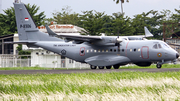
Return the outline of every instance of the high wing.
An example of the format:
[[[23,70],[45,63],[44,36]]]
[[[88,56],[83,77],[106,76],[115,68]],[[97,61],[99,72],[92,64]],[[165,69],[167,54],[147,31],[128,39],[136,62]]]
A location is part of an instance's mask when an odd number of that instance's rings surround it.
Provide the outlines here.
[[[96,40],[100,40],[103,38],[100,36],[91,36],[77,35],[61,35],[63,34],[59,35],[58,35],[51,30],[46,24],[45,26],[49,35],[50,36],[54,36],[62,38],[66,38],[64,39],[71,41],[72,40],[79,41],[83,41],[84,43],[84,41],[88,42],[92,42]]]
[[[100,40],[103,38],[100,36],[91,36],[77,35],[58,35],[58,37],[61,37],[66,39],[67,40],[72,40],[79,41],[92,42],[96,40]]]
[[[128,57],[115,55],[96,55],[98,56],[93,56],[86,59],[85,58],[85,62],[91,65],[96,66],[109,66],[119,64],[123,63],[121,64],[123,64],[127,62],[127,63],[131,61]]]
[[[68,35],[62,34],[58,35],[55,33],[46,25],[47,33],[48,31],[49,36],[55,36],[60,38],[64,38],[66,42],[67,41],[72,41],[72,40],[77,43],[88,42],[95,42],[103,40],[108,41],[108,40],[112,40],[112,43],[121,42],[123,41],[121,40],[125,38],[123,37],[125,37],[130,40],[137,40],[141,39],[141,40],[145,37],[151,37],[153,36],[146,27],[144,27],[145,33],[145,35],[133,36],[120,36],[118,39],[117,36],[93,36],[77,35]],[[120,39],[121,41],[119,41]]]

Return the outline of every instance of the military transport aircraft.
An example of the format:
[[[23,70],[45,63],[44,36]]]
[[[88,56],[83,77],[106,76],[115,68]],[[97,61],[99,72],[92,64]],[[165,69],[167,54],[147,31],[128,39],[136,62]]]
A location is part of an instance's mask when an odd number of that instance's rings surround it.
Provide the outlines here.
[[[95,70],[98,66],[99,69],[104,69],[105,66],[107,69],[111,69],[113,65],[114,69],[118,69],[120,65],[125,65],[129,63],[133,63],[139,66],[149,66],[153,63],[157,63],[157,68],[161,68],[162,64],[166,63],[170,61],[175,62],[176,60],[179,56],[179,54],[164,42],[159,40],[146,40],[142,39],[145,37],[152,36],[152,34],[147,30],[149,29],[145,28],[145,36],[117,36],[119,37],[113,36],[85,36],[81,35],[77,36],[65,35],[58,35],[53,32],[47,27],[47,32],[48,30],[49,35],[45,33],[39,31],[28,11],[26,7],[23,3],[19,2],[14,2],[14,6],[17,26],[19,38],[20,42],[13,42],[11,43],[18,44],[25,44],[29,47],[40,47],[58,54],[69,58],[79,62],[90,64],[90,68]],[[59,38],[57,37],[62,37],[66,39],[64,40]]]

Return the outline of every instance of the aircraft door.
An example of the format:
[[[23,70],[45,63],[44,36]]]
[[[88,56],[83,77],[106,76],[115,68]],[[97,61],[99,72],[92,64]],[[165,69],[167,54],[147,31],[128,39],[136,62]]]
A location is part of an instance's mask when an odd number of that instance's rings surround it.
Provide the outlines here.
[[[81,55],[79,56],[84,56],[85,54],[85,47],[81,47],[80,50],[79,54]]]
[[[142,59],[149,59],[149,47],[147,46],[143,46],[141,49],[141,55]]]

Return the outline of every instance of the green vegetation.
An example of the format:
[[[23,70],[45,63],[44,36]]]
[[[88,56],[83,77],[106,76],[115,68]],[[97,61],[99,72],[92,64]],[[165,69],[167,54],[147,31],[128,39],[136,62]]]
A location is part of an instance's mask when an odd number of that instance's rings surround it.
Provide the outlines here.
[[[34,67],[4,67],[0,68],[0,70],[51,70],[56,69],[54,70],[63,69],[79,69],[81,68],[49,68],[36,66]],[[148,67],[141,67],[134,65],[124,66],[122,66],[118,69],[130,69],[143,68],[141,69],[150,68],[157,68],[155,64],[153,65],[152,65]],[[180,68],[180,64],[165,64],[161,67],[164,68]],[[88,68],[84,68],[82,67],[81,69],[90,69],[90,67]]]
[[[139,68],[157,68],[156,65],[157,64],[152,64],[151,66],[147,67],[142,67],[134,65],[130,66],[132,65],[128,66],[123,66],[119,68],[121,69],[126,69]],[[162,68],[180,68],[180,64],[164,64],[163,63]]]
[[[91,101],[98,100],[102,101],[107,100],[179,100],[180,92],[180,72],[166,72],[158,73],[136,72],[121,72],[117,73],[115,72],[113,73],[94,73],[72,74],[46,74],[24,75],[0,75],[0,100],[23,100],[21,99],[28,100],[84,100]]]
[[[30,6],[32,5],[27,4],[27,8],[38,26],[40,26],[46,24],[50,25],[52,21],[54,21],[58,24],[70,24],[78,26],[83,28],[87,31],[82,31],[82,34],[95,35],[100,35],[100,33],[104,33],[107,35],[112,35],[116,36],[119,34],[120,36],[129,35],[143,35],[144,33],[144,26],[147,26],[150,31],[155,36],[152,38],[158,39],[162,39],[163,27],[163,23],[167,23],[166,25],[165,32],[168,33],[167,38],[172,34],[173,34],[171,30],[168,30],[168,28],[172,28],[172,29],[175,33],[180,31],[179,28],[178,24],[180,21],[180,10],[176,9],[175,8],[175,13],[169,10],[165,10],[161,11],[150,10],[149,12],[143,12],[140,14],[134,15],[133,19],[125,15],[125,13],[116,12],[111,15],[108,15],[104,12],[99,12],[95,10],[85,11],[84,10],[81,14],[74,12],[73,13],[69,6],[68,6],[59,11],[54,12],[52,18],[45,18],[44,12],[42,12],[38,14],[36,14],[40,8],[35,5]],[[4,14],[0,14],[0,36],[10,34],[17,32],[16,24],[15,19],[14,8],[12,7],[4,11]],[[121,2],[122,3],[127,2],[130,0],[123,1],[125,0],[112,0],[117,3]],[[170,24],[167,24],[170,23],[174,23],[174,25]]]
[[[0,14],[0,36],[11,34],[17,33],[17,29],[15,17],[15,12],[13,7],[12,7],[10,8],[9,8],[5,10],[3,10],[5,14],[1,13],[3,14]],[[30,14],[33,18],[37,26],[43,25],[42,24],[42,22],[45,17],[44,12],[39,12],[41,13],[37,14],[39,9],[40,8],[36,6],[38,5],[32,5],[32,6],[29,4],[26,5],[26,6]]]

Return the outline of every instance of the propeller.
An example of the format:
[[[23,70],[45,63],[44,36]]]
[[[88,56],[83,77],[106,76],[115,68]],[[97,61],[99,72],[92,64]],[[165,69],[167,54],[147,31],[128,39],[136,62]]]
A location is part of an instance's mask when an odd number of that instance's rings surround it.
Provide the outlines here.
[[[118,46],[118,52],[120,52],[120,44],[122,41],[123,40],[119,38],[119,29],[118,31],[118,37],[117,35],[115,46]]]

